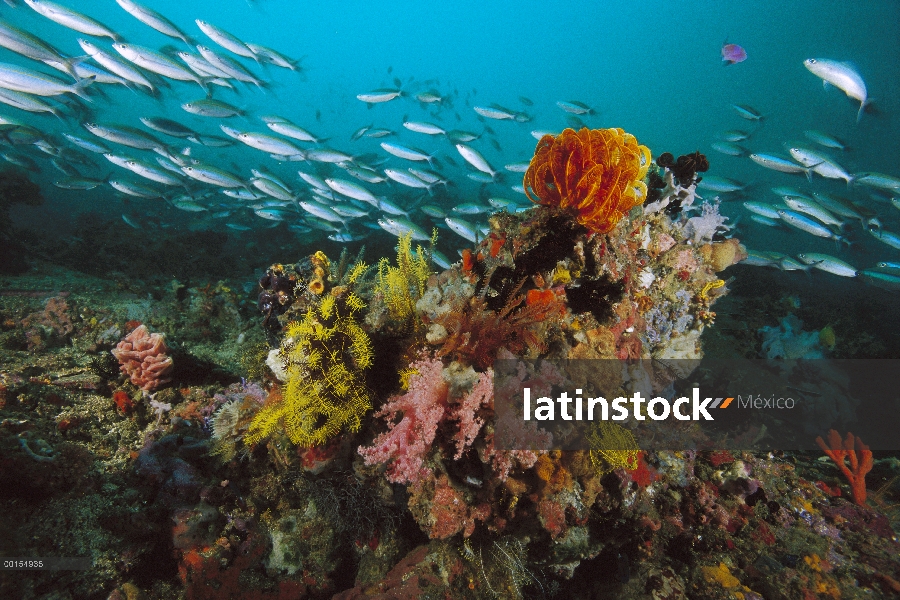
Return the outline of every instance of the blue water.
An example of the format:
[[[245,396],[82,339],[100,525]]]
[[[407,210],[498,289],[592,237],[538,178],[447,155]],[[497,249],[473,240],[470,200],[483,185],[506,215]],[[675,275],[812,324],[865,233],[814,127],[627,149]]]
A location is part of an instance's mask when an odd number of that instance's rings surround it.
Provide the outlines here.
[[[614,7],[572,2],[526,2],[456,3],[387,2],[301,3],[288,0],[196,0],[189,2],[145,1],[199,41],[227,55],[199,31],[193,19],[204,19],[246,41],[263,44],[302,61],[303,74],[241,61],[272,86],[268,92],[236,83],[239,93],[215,87],[215,97],[245,109],[248,115],[221,121],[237,129],[270,133],[258,116],[275,113],[327,139],[327,145],[354,155],[375,153],[393,167],[419,166],[385,154],[378,142],[392,141],[436,153],[444,176],[457,185],[432,201],[448,208],[460,202],[501,195],[527,205],[527,199],[509,188],[521,180],[515,172],[484,188],[464,176],[472,171],[446,139],[410,132],[401,126],[404,117],[477,133],[490,126],[502,151],[493,148],[488,135],[472,143],[495,168],[529,159],[536,143],[531,130],[562,130],[568,115],[556,106],[558,100],[578,100],[595,108],[597,115],[582,117],[590,127],[623,127],[658,155],[666,150],[678,155],[699,149],[709,156],[714,174],[752,183],[746,198],[776,202],[769,188],[778,184],[842,194],[874,208],[887,229],[898,230],[899,210],[870,198],[871,189],[816,177],[811,188],[803,177],[767,171],[745,158],[720,155],[709,146],[727,128],[754,132],[743,145],[753,151],[787,155],[782,145],[790,140],[814,147],[802,134],[803,129],[819,129],[844,140],[853,150],[832,154],[849,172],[874,171],[900,176],[896,140],[900,138],[900,46],[897,42],[900,7],[896,2],[845,3],[841,2],[643,2]],[[88,192],[57,189],[50,184],[60,176],[41,153],[19,147],[42,164],[39,180],[48,203],[39,208],[18,208],[15,213],[21,225],[66,228],[70,214],[90,209],[115,218],[124,211],[148,229],[159,223],[227,231],[225,221],[264,229],[275,224],[233,207],[230,217],[214,220],[206,213],[186,213],[152,200],[121,201],[106,186]],[[198,84],[172,81],[159,100],[116,86],[103,86],[109,98],[94,97],[95,122],[141,126],[139,116],[167,116],[203,133],[220,135],[219,120],[187,114],[179,104],[205,96]],[[204,148],[155,133],[176,151],[191,145],[191,156],[249,178],[251,167],[266,166],[299,193],[307,189],[296,176],[297,169],[350,179],[334,166],[276,162],[262,152],[239,144],[226,149]],[[876,110],[856,123],[857,104],[836,89],[827,90],[802,64],[807,57],[853,61],[866,82]],[[759,250],[838,252],[833,243],[798,232],[777,232],[751,223],[739,200],[726,200],[722,212],[741,219],[737,235]],[[141,24],[111,0],[70,1],[66,4],[99,20],[133,43],[158,49],[168,44],[182,51],[189,48]],[[17,9],[2,6],[2,18],[49,41],[69,55],[83,54],[75,39],[84,36],[45,19],[20,2]],[[452,100],[452,108],[423,107],[409,97],[368,108],[355,95],[393,84],[399,77],[408,95],[434,87]],[[863,268],[879,260],[896,260],[900,253],[858,230],[859,247],[841,256]],[[0,114],[24,119],[63,145],[62,130],[92,136],[77,124],[0,106]],[[533,115],[531,122],[481,121],[471,107],[495,103]],[[367,187],[409,206],[421,195],[394,183]],[[723,68],[719,50],[724,40],[746,47],[748,60]],[[349,141],[353,131],[370,124],[395,130],[397,137]],[[760,129],[738,117],[731,103],[748,104],[767,117]],[[98,168],[81,174],[101,178],[110,173],[142,181],[96,156]],[[444,229],[441,247],[451,256],[465,241]],[[0,60],[42,69],[41,65],[0,48]],[[151,159],[153,154],[116,146],[112,151]],[[297,244],[315,244],[323,233],[300,235]],[[204,201],[213,212],[225,209],[218,198]],[[413,212],[413,220],[430,230],[431,220]],[[391,235],[375,230],[369,234],[389,244]],[[91,40],[114,55],[105,38]],[[518,97],[527,96],[535,105],[523,106]],[[448,166],[446,155],[460,166]]]

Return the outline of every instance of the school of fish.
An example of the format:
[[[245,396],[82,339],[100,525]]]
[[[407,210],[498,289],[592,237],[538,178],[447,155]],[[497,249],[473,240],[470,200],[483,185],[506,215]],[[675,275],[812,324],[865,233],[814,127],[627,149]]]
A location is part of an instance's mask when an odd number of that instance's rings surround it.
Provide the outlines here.
[[[780,185],[782,179],[756,182],[752,187],[728,178],[714,175],[705,176],[698,185],[698,189],[721,195],[722,200],[739,199],[745,212],[740,218],[743,231],[757,227],[769,232],[764,237],[771,242],[782,240],[811,245],[811,250],[792,255],[775,249],[751,250],[744,264],[790,271],[808,271],[815,269],[840,277],[857,278],[882,289],[900,291],[900,263],[895,259],[900,247],[900,234],[885,227],[882,223],[896,223],[900,206],[900,178],[892,175],[865,171],[852,173],[842,165],[853,152],[842,140],[822,130],[805,130],[791,134],[805,138],[802,142],[786,142],[783,147],[786,153],[752,152],[747,148],[754,134],[765,122],[764,114],[747,105],[735,104],[731,106],[739,117],[750,123],[748,130],[729,130],[721,132],[711,146],[714,151],[727,156],[746,157],[761,168],[798,177],[798,186]],[[871,102],[863,79],[850,63],[815,58],[804,60],[804,67],[823,81],[824,87],[835,86],[858,104],[857,123]],[[833,241],[833,251],[829,253],[815,251],[815,238]],[[845,183],[847,194],[834,193],[829,180]],[[865,264],[866,256],[883,256],[872,264]]]
[[[486,216],[501,209],[512,212],[531,208],[520,182],[531,156],[503,165],[492,164],[482,152],[486,144],[503,151],[493,127],[526,127],[535,118],[532,99],[521,97],[517,108],[475,101],[476,89],[466,94],[463,115],[453,107],[460,94],[456,89],[442,89],[438,80],[392,79],[392,85],[359,92],[355,99],[371,108],[387,103],[406,103],[410,111],[400,122],[376,126],[375,122],[341,134],[314,132],[289,113],[273,114],[247,110],[242,94],[254,94],[274,107],[280,77],[305,77],[301,61],[252,40],[243,40],[208,20],[195,19],[196,30],[184,31],[163,15],[133,0],[114,0],[120,9],[145,26],[172,40],[171,44],[153,48],[141,39],[127,39],[95,16],[81,13],[72,0],[65,5],[47,0],[4,0],[11,7],[0,16],[0,103],[10,110],[0,111],[0,158],[27,170],[55,169],[61,175],[52,183],[63,190],[88,191],[103,187],[129,200],[129,206],[161,201],[189,220],[211,221],[236,232],[286,225],[304,241],[320,233],[339,243],[359,242],[371,236],[411,234],[416,241],[430,241],[435,226],[453,234],[457,246],[480,240],[487,233]],[[774,197],[742,202],[752,224],[834,241],[835,256],[812,251],[790,256],[773,250],[753,251],[745,263],[788,270],[816,269],[844,277],[857,277],[882,288],[900,290],[900,265],[887,253],[900,251],[900,235],[882,226],[882,211],[900,209],[900,177],[872,172],[849,172],[834,155],[851,152],[842,141],[820,130],[804,130],[805,143],[786,144],[787,155],[747,150],[754,131],[765,124],[765,116],[748,105],[734,104],[738,116],[751,124],[750,130],[724,130],[711,148],[725,156],[746,157],[765,170],[798,176],[806,188],[774,186]],[[872,102],[862,77],[851,64],[813,57],[804,62],[805,69],[859,104],[857,121]],[[110,92],[118,87],[159,100],[176,97],[184,118],[147,114],[131,122],[119,122]],[[598,110],[582,101],[557,100],[555,108],[570,127],[579,128]],[[871,190],[872,202],[860,203],[816,188],[822,177]],[[725,197],[750,194],[747,186],[731,179],[707,174],[698,188]],[[864,242],[885,250],[885,259],[870,267],[854,268],[846,254]],[[458,203],[447,189],[467,181],[478,186],[477,201]],[[137,208],[123,212],[122,219],[133,228],[147,228],[154,222]],[[45,39],[50,31],[65,37],[84,54],[66,54]],[[476,132],[445,125],[452,114],[460,125],[477,118]],[[417,140],[439,139],[441,152],[419,149]],[[354,146],[363,139],[381,151],[359,153]],[[28,31],[20,22],[35,20],[31,11],[46,21]],[[435,251],[435,262],[446,268],[452,260]],[[559,130],[530,130],[535,140]]]

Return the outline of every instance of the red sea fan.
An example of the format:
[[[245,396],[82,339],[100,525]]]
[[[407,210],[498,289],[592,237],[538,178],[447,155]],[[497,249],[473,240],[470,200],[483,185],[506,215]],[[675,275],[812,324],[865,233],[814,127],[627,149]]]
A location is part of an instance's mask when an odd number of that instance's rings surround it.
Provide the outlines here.
[[[112,353],[120,363],[120,370],[129,377],[131,382],[145,392],[151,392],[170,382],[173,369],[173,361],[167,354],[168,350],[165,344],[163,334],[155,333],[151,334],[145,325],[141,325],[120,341]]]

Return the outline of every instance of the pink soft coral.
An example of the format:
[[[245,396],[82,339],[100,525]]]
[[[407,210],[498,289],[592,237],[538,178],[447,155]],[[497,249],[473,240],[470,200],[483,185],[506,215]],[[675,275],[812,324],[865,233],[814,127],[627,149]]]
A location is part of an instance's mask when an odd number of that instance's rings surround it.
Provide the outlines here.
[[[163,334],[155,333],[151,334],[145,325],[140,325],[124,338],[119,343],[112,353],[118,360],[120,364],[120,370],[129,377],[132,383],[146,392],[154,391],[163,385],[170,382],[173,369],[173,361],[167,354],[168,350],[165,344]]]
[[[393,396],[374,416],[393,418],[402,413],[403,417],[398,423],[388,422],[388,431],[379,435],[371,447],[360,447],[359,452],[367,465],[390,462],[386,475],[388,480],[395,483],[417,483],[430,473],[424,466],[424,458],[431,448],[439,424],[444,417],[447,407],[448,385],[442,376],[443,364],[437,359],[417,361],[410,366],[418,372],[410,377],[408,392],[401,396]]]

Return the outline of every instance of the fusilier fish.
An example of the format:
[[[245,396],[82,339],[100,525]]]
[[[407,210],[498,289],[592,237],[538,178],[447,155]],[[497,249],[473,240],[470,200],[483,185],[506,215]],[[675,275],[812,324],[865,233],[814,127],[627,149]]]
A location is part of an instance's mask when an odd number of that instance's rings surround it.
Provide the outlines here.
[[[26,31],[17,28],[3,21],[0,21],[0,45],[23,56],[46,63],[55,62],[61,64],[64,70],[75,79],[80,79],[74,67],[83,59],[66,57],[50,44]]]
[[[165,17],[158,13],[132,0],[116,0],[120,7],[137,19],[146,25],[167,36],[182,40],[189,45],[193,45],[193,41],[173,23]]]
[[[402,95],[402,91],[398,89],[387,88],[379,89],[370,92],[356,95],[357,99],[371,105],[371,104],[387,102],[399,97]]]
[[[804,66],[815,75],[823,80],[823,84],[827,89],[828,83],[842,90],[847,96],[860,102],[860,106],[857,115],[857,122],[859,122],[866,107],[869,102],[865,83],[854,67],[850,63],[826,59],[811,58],[804,61]]]
[[[136,68],[130,64],[112,55],[105,52],[91,42],[90,42],[79,37],[78,43],[87,54],[98,63],[113,73],[130,82],[139,85],[148,89],[151,93],[155,93],[156,89],[154,85]]]
[[[209,98],[204,98],[185,103],[181,105],[182,109],[188,112],[199,116],[217,118],[226,118],[243,115],[243,111],[225,102]]]
[[[559,101],[555,104],[564,111],[571,114],[580,115],[591,115],[595,114],[595,110],[589,106],[581,102],[572,100],[574,101]]]
[[[856,269],[847,263],[829,255],[818,253],[802,253],[796,257],[805,264],[811,265],[820,270],[844,277],[856,277],[858,273]]]
[[[72,84],[68,83],[50,75],[8,63],[0,63],[0,87],[10,90],[45,97],[57,96],[68,92],[90,101],[90,97],[85,93],[85,88],[93,83],[93,78],[82,79]]]
[[[847,146],[842,142],[833,136],[827,134],[817,130],[805,130],[804,135],[812,141],[822,146],[843,151],[847,150]]]
[[[246,187],[246,184],[238,177],[233,174],[213,166],[196,163],[180,168],[184,173],[193,179],[223,188],[233,188]]]
[[[478,235],[478,231],[472,223],[456,217],[446,217],[445,222],[452,231],[465,239],[474,243],[477,243]]]
[[[335,178],[326,178],[325,182],[327,186],[336,192],[344,196],[365,202],[377,207],[380,201],[370,191],[355,183],[346,180]]]
[[[323,142],[327,138],[321,138],[314,135],[308,131],[286,120],[274,120],[270,117],[264,117],[263,120],[269,128],[276,133],[301,141],[317,143]]]
[[[826,178],[837,179],[844,179],[848,185],[855,179],[846,170],[826,155],[815,150],[795,146],[789,148],[789,152],[795,160],[803,165],[812,169],[812,171]]]
[[[732,104],[732,106],[741,118],[751,121],[761,122],[764,118],[761,114],[750,106],[739,104]]]
[[[379,144],[386,152],[400,158],[413,161],[427,161],[433,168],[433,156],[428,154],[421,150],[404,146],[399,144],[384,142]]]
[[[119,35],[97,21],[83,14],[48,0],[23,0],[28,6],[43,16],[70,29],[89,35],[100,37],[108,37],[116,41],[120,39]]]
[[[377,221],[378,226],[394,236],[398,236],[409,234],[412,240],[419,241],[430,241],[431,237],[420,227],[406,218],[398,216],[396,217],[389,217],[385,216]]]
[[[758,153],[748,155],[751,160],[762,167],[781,172],[788,173],[804,173],[807,178],[811,180],[811,169],[816,165],[808,166],[800,165],[788,159],[773,155]]]
[[[825,225],[803,214],[789,210],[779,210],[778,213],[780,218],[786,223],[796,228],[818,237],[833,239],[837,242],[847,241],[837,234],[831,229]]]
[[[456,148],[460,155],[471,165],[478,170],[488,175],[494,180],[496,177],[497,173],[480,153],[473,148],[464,144],[456,144]]]
[[[207,85],[201,78],[172,59],[161,53],[145,47],[117,42],[113,44],[113,48],[128,61],[140,67],[162,76],[181,81],[194,81],[207,92]]]
[[[438,126],[427,122],[406,121],[402,124],[408,130],[429,135],[442,135],[446,133],[446,131]]]
[[[221,47],[234,53],[240,56],[257,60],[256,56],[250,48],[243,42],[231,34],[203,20],[197,19],[195,22],[204,34]]]

